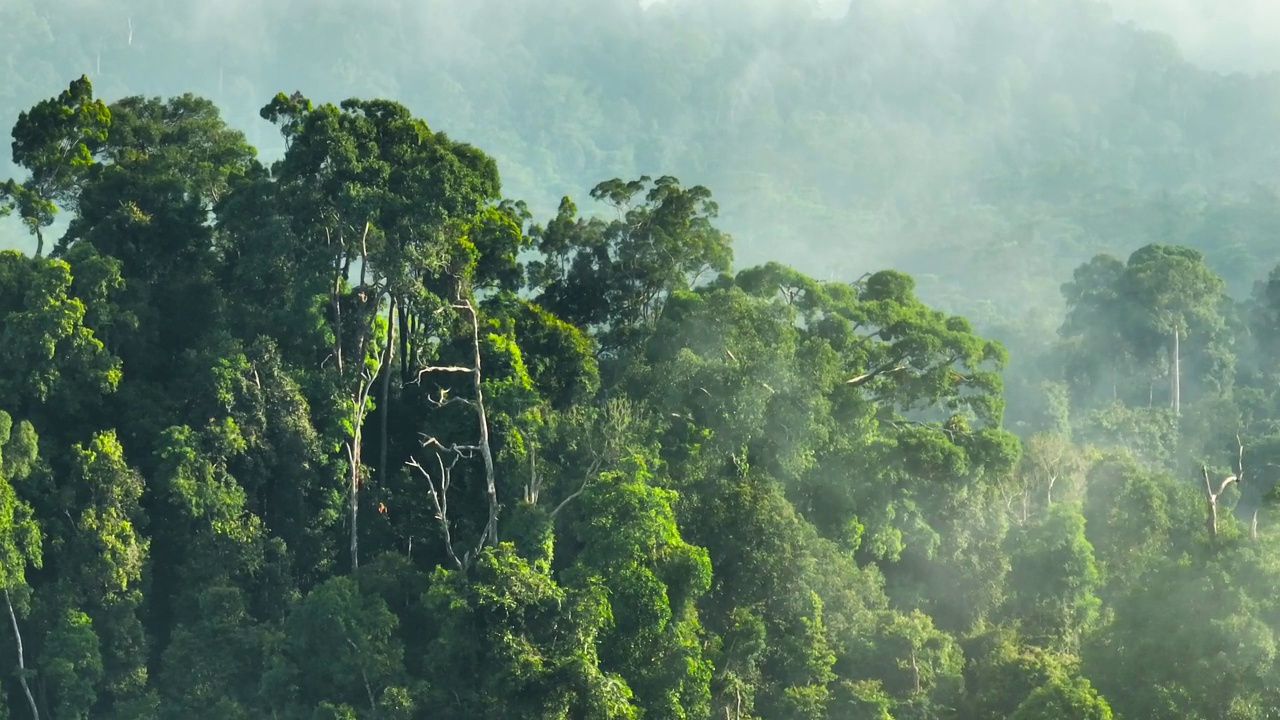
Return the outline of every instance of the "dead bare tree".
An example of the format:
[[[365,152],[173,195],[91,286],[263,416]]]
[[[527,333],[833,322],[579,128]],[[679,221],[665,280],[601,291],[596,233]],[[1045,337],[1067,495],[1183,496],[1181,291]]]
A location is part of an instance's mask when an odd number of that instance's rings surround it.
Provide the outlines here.
[[[1236,473],[1222,479],[1216,491],[1214,490],[1210,481],[1207,467],[1202,463],[1202,472],[1205,483],[1207,510],[1206,526],[1211,538],[1216,538],[1218,533],[1218,514],[1217,501],[1231,483],[1244,484],[1244,472],[1243,463],[1244,445],[1237,434],[1238,455],[1237,453]],[[1251,537],[1256,538],[1256,530],[1257,510],[1255,509],[1251,526]]]
[[[459,297],[450,305],[453,309],[467,314],[471,326],[472,364],[468,366],[429,366],[420,369],[415,382],[420,383],[425,375],[433,373],[458,373],[471,375],[473,398],[449,397],[442,391],[430,401],[438,407],[458,403],[470,406],[475,413],[479,428],[479,438],[475,444],[464,445],[455,443],[446,446],[436,437],[423,435],[422,446],[435,450],[440,478],[435,478],[413,457],[406,463],[420,472],[428,482],[428,495],[431,500],[436,519],[441,525],[448,553],[459,570],[466,570],[487,544],[497,545],[497,525],[500,508],[496,490],[495,472],[482,386],[482,371],[478,313],[470,300],[463,298],[459,289]],[[452,470],[460,459],[472,458],[477,452],[482,457],[485,474],[485,491],[488,508],[488,518],[484,529],[474,547],[460,556],[455,552],[448,513],[448,491],[452,481]],[[445,465],[444,456],[451,457],[450,463]]]
[[[1207,514],[1206,525],[1211,538],[1216,538],[1218,534],[1218,515],[1217,501],[1221,495],[1231,483],[1238,480],[1238,475],[1231,475],[1223,479],[1215,493],[1210,481],[1207,466],[1202,465],[1202,470],[1205,483],[1207,506]]]

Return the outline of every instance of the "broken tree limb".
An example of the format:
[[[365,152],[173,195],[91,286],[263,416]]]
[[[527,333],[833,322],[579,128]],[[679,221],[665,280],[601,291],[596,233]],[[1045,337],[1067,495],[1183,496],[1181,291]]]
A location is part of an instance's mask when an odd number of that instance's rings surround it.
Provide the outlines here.
[[[1221,495],[1231,483],[1238,480],[1238,475],[1230,475],[1222,480],[1216,492],[1213,489],[1206,466],[1202,464],[1202,471],[1205,482],[1208,514],[1206,525],[1211,538],[1216,538],[1218,533],[1217,514],[1217,501]]]

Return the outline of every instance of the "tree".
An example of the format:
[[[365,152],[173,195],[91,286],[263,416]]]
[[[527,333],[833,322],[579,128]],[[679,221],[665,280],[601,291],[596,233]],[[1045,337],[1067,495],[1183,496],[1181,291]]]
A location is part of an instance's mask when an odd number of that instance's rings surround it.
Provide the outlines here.
[[[1119,292],[1134,314],[1136,325],[1134,332],[1147,332],[1168,338],[1167,353],[1170,366],[1171,405],[1176,416],[1181,413],[1182,382],[1181,373],[1181,340],[1194,331],[1209,338],[1223,326],[1220,306],[1224,284],[1222,279],[1205,265],[1201,253],[1189,248],[1152,244],[1139,249],[1131,255],[1119,283]]]
[[[29,473],[37,451],[35,434],[29,423],[22,423],[15,429],[11,416],[0,410],[0,587],[3,591],[16,648],[16,666],[17,678],[34,717],[38,720],[40,713],[35,696],[32,692],[27,657],[14,599],[15,593],[22,601],[28,591],[25,572],[28,567],[38,568],[43,564],[41,532],[31,507],[17,496],[13,483],[20,481]]]
[[[344,442],[349,478],[348,524],[351,567],[358,567],[358,517],[360,488],[363,475],[362,430],[379,370],[390,365],[394,347],[395,312],[400,312],[402,332],[408,316],[431,317],[440,306],[460,301],[476,250],[459,231],[499,194],[499,183],[494,162],[482,153],[430,129],[396,102],[347,100],[340,106],[315,106],[300,95],[286,96],[282,93],[260,111],[263,117],[279,125],[289,148],[274,170],[295,235],[321,266],[327,263],[332,351],[327,361],[341,394],[347,438]],[[348,290],[354,262],[358,283]]]
[[[57,97],[43,101],[20,115],[13,129],[13,162],[29,171],[28,179],[21,183],[10,179],[0,190],[0,199],[6,196],[16,207],[22,220],[37,239],[36,256],[42,255],[44,248],[43,228],[52,224],[59,205],[74,204],[79,184],[94,163],[94,153],[107,136],[112,114],[103,102],[93,98],[92,85],[86,76],[81,76]]]
[[[707,276],[727,271],[732,257],[729,237],[711,224],[718,210],[705,186],[682,187],[677,179],[666,175],[655,180],[645,176],[626,183],[618,178],[600,183],[590,192],[593,199],[608,203],[618,214],[613,221],[578,219],[576,206],[566,197],[562,200],[557,216],[544,227],[532,231],[541,258],[529,263],[529,282],[540,304],[558,316],[593,333],[607,354],[638,345],[661,315],[664,302],[672,292],[688,289]]]
[[[532,565],[519,557],[508,542],[481,551],[468,575],[441,567],[436,569],[424,602],[433,619],[433,635],[424,658],[424,676],[430,679],[423,703],[445,720],[481,717],[532,717],[566,720],[577,716],[616,720],[639,718],[630,687],[622,678],[599,668],[596,643],[610,619],[605,591],[595,583],[578,592],[561,587],[548,575],[549,567]]]
[[[1076,718],[1083,720],[1109,720],[1113,717],[1109,704],[1092,687],[1087,679],[1078,677],[1069,679],[1056,677],[1047,684],[1037,689],[1020,705],[1011,717],[1012,720],[1036,720],[1049,717]]]
[[[1100,588],[1100,577],[1094,561],[1093,549],[1085,535],[1085,518],[1073,504],[1060,503],[1049,508],[1042,519],[1011,534],[1009,616],[1017,619],[1024,637],[1040,647],[1074,651],[1097,619],[1100,602],[1095,593]]]
[[[1087,378],[1095,389],[1102,378],[1096,375],[1104,368],[1096,367],[1101,360],[1108,365],[1112,402],[1118,399],[1120,368],[1125,358],[1133,353],[1127,331],[1128,318],[1125,314],[1127,309],[1121,302],[1119,285],[1125,266],[1121,261],[1108,254],[1099,254],[1073,271],[1073,280],[1063,285],[1061,291],[1067,306],[1067,313],[1058,333],[1064,338],[1081,344],[1077,356],[1084,365],[1078,369],[1068,366],[1073,375],[1083,372],[1087,377],[1075,378],[1075,385]]]

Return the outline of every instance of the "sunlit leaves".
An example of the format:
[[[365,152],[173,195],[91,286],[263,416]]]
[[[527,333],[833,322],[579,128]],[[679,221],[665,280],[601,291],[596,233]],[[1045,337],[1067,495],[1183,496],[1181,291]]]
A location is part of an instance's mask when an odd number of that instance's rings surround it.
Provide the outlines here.
[[[562,720],[585,716],[607,720],[639,717],[628,685],[615,674],[602,672],[597,666],[596,641],[610,615],[602,588],[595,586],[570,593],[517,556],[510,544],[483,551],[468,579],[455,572],[438,569],[424,602],[440,624],[425,661],[430,686],[425,700],[439,716],[450,720],[477,717],[522,717]]]
[[[542,257],[529,263],[529,285],[538,292],[538,302],[555,314],[583,328],[591,330],[607,352],[631,346],[650,333],[668,295],[728,270],[732,256],[729,237],[711,224],[717,210],[706,187],[683,188],[674,177],[662,177],[656,181],[643,177],[628,183],[617,179],[598,184],[591,197],[609,202],[617,212],[616,220],[578,218],[576,206],[565,197],[556,218],[532,232]]]
[[[0,410],[0,463],[0,586],[6,589],[20,587],[26,583],[25,572],[28,567],[39,568],[42,564],[42,548],[40,528],[29,505],[20,499],[14,488],[14,483],[23,480],[36,454],[33,431],[27,422],[15,429],[11,417]],[[32,442],[22,442],[29,438]]]
[[[56,402],[64,409],[72,409],[85,402],[85,396],[113,391],[121,376],[120,361],[108,354],[91,329],[83,324],[86,311],[84,304],[69,294],[72,284],[72,270],[65,261],[28,258],[12,251],[0,252],[0,361],[9,371],[0,380],[0,398],[11,407],[31,408],[35,403]]]
[[[58,204],[74,203],[76,187],[88,168],[94,164],[94,153],[106,138],[111,122],[111,113],[103,101],[93,99],[92,84],[82,75],[58,96],[41,102],[28,111],[21,113],[13,129],[13,161],[29,171],[29,178],[20,184],[11,180],[0,189],[0,200],[7,196],[17,208],[23,221],[38,239],[37,256],[43,252],[42,229],[52,224]]]

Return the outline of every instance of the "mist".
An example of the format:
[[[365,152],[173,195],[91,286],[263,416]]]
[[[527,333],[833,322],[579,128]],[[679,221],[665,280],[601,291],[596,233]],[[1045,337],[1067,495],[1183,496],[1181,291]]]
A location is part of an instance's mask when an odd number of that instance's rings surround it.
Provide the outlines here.
[[[1256,0],[541,0],[0,0],[0,125],[13,129],[15,158],[0,161],[0,450],[0,717],[419,720],[484,718],[918,720],[1175,717],[1262,720],[1280,705],[1280,57],[1280,7]]]
[[[1227,4],[1205,0],[1112,0],[1117,20],[1134,22],[1137,26],[1171,36],[1189,61],[1208,69],[1224,72],[1262,73],[1280,71],[1280,8],[1264,0],[1249,0]]]

